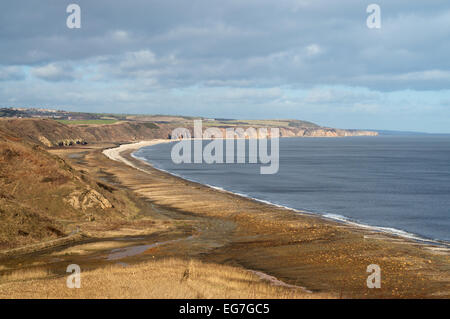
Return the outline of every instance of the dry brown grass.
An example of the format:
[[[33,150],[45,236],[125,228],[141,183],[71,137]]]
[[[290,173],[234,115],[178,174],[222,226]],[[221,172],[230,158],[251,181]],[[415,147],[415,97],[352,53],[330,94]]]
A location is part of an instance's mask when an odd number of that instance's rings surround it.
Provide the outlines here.
[[[70,289],[66,287],[66,277],[41,279],[46,276],[45,271],[39,270],[32,272],[17,272],[6,277],[0,285],[0,298],[186,298],[190,299],[195,298],[321,298],[330,296],[308,293],[299,288],[288,288],[273,285],[244,269],[228,266],[205,263],[193,260],[171,259],[165,259],[128,266],[113,265],[81,273],[81,289]]]
[[[47,152],[44,148],[25,142],[16,141],[0,130],[0,254],[15,248],[29,246],[61,238],[78,229],[88,236],[92,234],[97,237],[143,234],[149,234],[159,229],[153,220],[152,209],[148,203],[135,197],[131,192],[110,186],[93,178],[87,173],[75,170],[69,161]],[[158,227],[165,230],[167,227]]]
[[[40,268],[32,268],[28,269],[25,269],[12,271],[8,273],[4,274],[0,276],[0,284],[5,283],[17,282],[21,282],[30,280],[46,278],[47,277],[52,274],[48,271],[48,270]]]

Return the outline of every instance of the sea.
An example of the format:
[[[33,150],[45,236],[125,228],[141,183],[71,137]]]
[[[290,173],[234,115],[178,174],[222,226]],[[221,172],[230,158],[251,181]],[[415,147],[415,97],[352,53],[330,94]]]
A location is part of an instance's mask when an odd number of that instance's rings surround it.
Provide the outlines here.
[[[394,136],[323,138],[281,138],[279,142],[279,171],[274,175],[260,175],[261,163],[248,164],[248,155],[244,164],[200,164],[188,163],[176,164],[172,161],[171,152],[175,142],[155,145],[139,149],[132,156],[146,161],[156,168],[186,179],[257,200],[295,210],[302,211],[347,223],[352,223],[378,231],[387,232],[410,238],[446,245],[450,245],[450,136],[442,135],[428,135],[406,136]],[[211,141],[202,141],[206,145]]]

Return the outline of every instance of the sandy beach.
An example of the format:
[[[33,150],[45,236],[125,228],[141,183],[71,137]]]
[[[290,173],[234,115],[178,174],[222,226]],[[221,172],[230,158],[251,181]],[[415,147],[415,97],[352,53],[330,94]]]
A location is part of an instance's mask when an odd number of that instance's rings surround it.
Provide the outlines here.
[[[154,297],[173,298],[178,297],[195,298],[446,298],[450,296],[450,261],[448,249],[377,231],[267,204],[186,180],[156,169],[131,155],[136,149],[170,140],[152,140],[128,144],[99,144],[52,150],[52,153],[63,158],[74,168],[87,173],[116,192],[128,192],[127,207],[140,206],[141,215],[122,222],[87,222],[81,225],[81,232],[86,236],[83,241],[19,256],[2,263],[4,269],[26,272],[13,278],[32,278],[24,281],[11,280],[0,286],[0,296],[16,296],[34,298],[45,294],[49,297],[87,298]],[[64,289],[65,267],[71,263],[81,264],[87,272],[84,278],[90,278],[88,286],[105,288],[77,291]],[[382,280],[380,289],[367,288],[367,267],[373,264],[380,265]],[[187,281],[182,280],[187,272],[197,274]],[[172,265],[169,272],[162,266],[168,262]],[[128,280],[130,271],[140,276]],[[223,269],[223,274],[213,272],[212,269]],[[151,294],[145,284],[154,287]]]
[[[135,143],[123,144],[117,147],[110,148],[103,150],[103,154],[112,160],[122,162],[132,167],[137,168],[133,163],[129,161],[125,158],[121,156],[121,153],[127,151],[134,151],[144,147],[163,143],[167,143],[171,142],[170,140],[156,139],[157,140],[143,141],[137,142]]]
[[[392,235],[397,236],[402,239],[409,239],[419,243],[428,244],[428,248],[437,250],[450,252],[450,247],[447,243],[423,238],[413,234],[398,230],[356,223],[352,221],[340,218],[332,218],[316,214],[278,205],[263,201],[254,200],[278,208],[283,208],[304,215],[312,215],[320,219],[327,220],[337,221],[349,227],[353,227],[356,229],[373,231],[377,231],[386,235]],[[149,174],[149,171],[142,168],[133,161],[128,160],[127,157],[131,157],[136,160],[157,170],[149,163],[133,156],[133,153],[141,148],[163,143],[170,143],[174,141],[164,139],[158,139],[156,140],[142,141],[134,143],[123,144],[118,147],[110,148],[103,150],[103,154],[112,160],[124,163],[129,166]],[[228,192],[227,190],[221,189],[207,185],[202,185],[221,192]],[[230,192],[232,194],[245,199],[249,198],[244,196]],[[158,170],[169,175],[170,172]],[[130,155],[128,156],[122,156],[122,153]],[[178,175],[171,174],[176,177]]]
[[[202,259],[222,263],[235,263],[250,269],[259,270],[282,279],[287,283],[298,284],[314,291],[326,291],[351,296],[384,296],[397,297],[416,296],[420,297],[431,296],[448,296],[449,262],[448,249],[418,242],[408,239],[351,224],[345,224],[262,203],[230,193],[187,181],[155,169],[150,165],[132,157],[131,153],[143,146],[153,145],[162,141],[147,141],[125,145],[108,151],[107,155],[139,170],[139,174],[117,176],[126,185],[142,196],[149,198],[157,205],[198,216],[206,217],[220,222],[214,225],[215,231],[205,241],[212,245],[214,249],[203,248]],[[379,264],[382,268],[385,287],[379,290],[368,289],[366,285],[366,267],[371,264]],[[198,255],[190,247],[191,255]]]

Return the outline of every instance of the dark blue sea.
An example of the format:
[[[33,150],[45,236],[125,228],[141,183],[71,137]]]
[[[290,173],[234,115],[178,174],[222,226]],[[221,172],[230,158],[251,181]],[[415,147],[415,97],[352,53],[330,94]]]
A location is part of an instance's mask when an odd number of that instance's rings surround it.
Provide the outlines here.
[[[389,231],[406,236],[417,236],[421,238],[450,242],[450,136],[388,136],[366,137],[324,138],[280,138],[280,161],[278,173],[273,175],[260,175],[260,164],[174,164],[171,159],[171,150],[174,143],[160,144],[143,148],[135,152],[133,156],[146,160],[156,167],[185,178],[191,180],[278,205],[322,215],[326,217],[371,226],[375,226],[384,231]]]

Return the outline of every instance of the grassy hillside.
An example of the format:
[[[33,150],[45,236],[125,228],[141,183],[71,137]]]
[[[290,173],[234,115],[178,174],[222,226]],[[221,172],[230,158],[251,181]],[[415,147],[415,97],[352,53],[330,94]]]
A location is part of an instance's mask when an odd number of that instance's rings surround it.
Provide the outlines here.
[[[118,143],[123,142],[130,142],[142,139],[163,138],[167,138],[172,128],[166,125],[159,125],[149,122],[123,122],[111,124],[91,124],[85,123],[74,125],[76,121],[70,121],[73,125],[67,125],[55,120],[47,119],[22,119],[10,118],[8,119],[0,119],[0,130],[7,134],[20,137],[24,140],[48,147],[61,146],[68,146],[89,143],[87,144],[110,142]]]
[[[184,127],[192,130],[193,123],[191,119],[178,118],[170,121],[143,121],[141,116],[141,121],[120,121],[112,123],[106,122],[93,123],[88,121],[79,122],[75,121],[64,122],[48,119],[30,119],[4,118],[0,119],[0,130],[8,134],[20,137],[27,141],[48,147],[72,146],[77,144],[108,143],[128,143],[141,140],[160,139],[166,139],[171,135],[173,128]],[[321,127],[309,122],[293,120],[211,120],[204,120],[202,124],[204,128],[211,127],[219,127],[225,133],[226,128],[240,127],[245,129],[249,127],[275,127],[280,128],[280,137],[306,137],[310,136],[321,137],[353,136],[368,135],[377,135],[376,131],[372,132],[353,130],[346,130]],[[63,123],[70,123],[69,126]]]
[[[0,131],[0,249],[7,249],[63,237],[71,233],[78,228],[82,231],[90,227],[112,223],[125,222],[136,217],[141,208],[135,205],[129,205],[131,195],[121,190],[113,188],[91,178],[84,172],[75,170],[62,159],[54,155],[49,154],[42,146],[36,145]]]
[[[63,124],[70,125],[91,124],[113,124],[119,121],[115,120],[116,119],[100,119],[98,120],[57,120],[55,121],[59,122]]]

